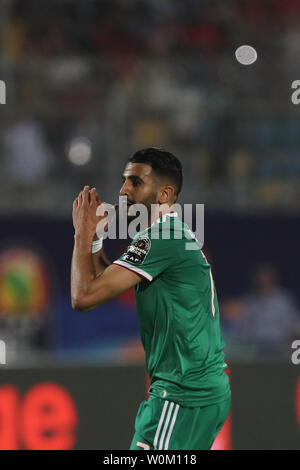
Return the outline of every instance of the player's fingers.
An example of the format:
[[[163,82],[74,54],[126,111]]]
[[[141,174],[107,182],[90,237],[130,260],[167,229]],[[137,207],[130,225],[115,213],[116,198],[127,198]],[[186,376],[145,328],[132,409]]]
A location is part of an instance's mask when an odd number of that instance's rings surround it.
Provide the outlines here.
[[[96,188],[92,188],[95,189],[96,200],[98,205],[102,203],[102,201],[100,197],[99,196],[98,191],[97,193]]]
[[[93,188],[95,193],[96,203],[98,208],[102,203],[102,201],[97,191],[96,192],[96,188]]]
[[[90,188],[89,186],[85,186],[82,192],[82,203],[85,204],[89,202],[89,198]]]
[[[90,191],[90,205],[94,205],[92,204],[98,205],[97,193],[96,188],[92,188]]]
[[[80,192],[77,199],[78,203],[79,208],[82,204],[82,191],[80,191]]]

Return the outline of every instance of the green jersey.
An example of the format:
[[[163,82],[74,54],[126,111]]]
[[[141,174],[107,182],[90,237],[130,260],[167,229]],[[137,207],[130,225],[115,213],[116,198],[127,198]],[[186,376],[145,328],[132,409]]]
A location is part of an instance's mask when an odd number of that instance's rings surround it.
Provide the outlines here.
[[[149,394],[175,402],[187,407],[204,406],[220,402],[230,397],[229,380],[224,370],[227,366],[224,362],[223,343],[220,327],[219,310],[216,292],[211,272],[211,268],[201,250],[196,239],[186,224],[179,220],[176,213],[169,213],[160,218],[147,229],[138,233],[127,250],[115,263],[135,272],[142,277],[142,281],[135,286],[135,297],[139,321],[142,344],[145,350],[147,371],[150,379]]]

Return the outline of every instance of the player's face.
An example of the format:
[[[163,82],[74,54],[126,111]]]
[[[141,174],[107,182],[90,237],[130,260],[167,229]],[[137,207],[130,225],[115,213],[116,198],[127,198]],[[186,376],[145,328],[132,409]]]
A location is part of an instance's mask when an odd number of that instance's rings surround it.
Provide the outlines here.
[[[157,203],[157,187],[153,179],[152,170],[151,165],[140,163],[133,163],[129,162],[126,166],[122,176],[123,184],[120,191],[120,196],[127,196],[128,209],[131,204],[142,203],[148,208],[153,204]]]

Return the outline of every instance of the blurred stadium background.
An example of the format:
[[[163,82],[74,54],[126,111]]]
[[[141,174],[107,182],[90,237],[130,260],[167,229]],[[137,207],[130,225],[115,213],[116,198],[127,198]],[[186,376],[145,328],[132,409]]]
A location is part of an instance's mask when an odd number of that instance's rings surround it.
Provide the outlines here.
[[[180,203],[205,203],[205,252],[212,265],[221,308],[222,323],[233,393],[232,412],[214,447],[221,449],[300,449],[300,366],[292,363],[292,342],[300,337],[299,251],[300,229],[300,107],[292,103],[292,82],[300,79],[300,0],[85,0],[2,0],[0,4],[0,79],[6,82],[6,104],[0,107],[0,340],[6,343],[6,365],[0,365],[0,449],[127,449],[131,439],[136,411],[146,392],[146,378],[132,291],[89,314],[73,312],[70,302],[69,275],[73,243],[72,202],[84,184],[95,185],[104,200],[112,203],[117,200],[123,165],[134,150],[148,146],[163,146],[183,160],[184,186]],[[250,44],[258,51],[258,59],[252,66],[243,66],[236,61],[234,51],[242,44]],[[118,257],[127,241],[108,241],[106,247],[110,259]]]

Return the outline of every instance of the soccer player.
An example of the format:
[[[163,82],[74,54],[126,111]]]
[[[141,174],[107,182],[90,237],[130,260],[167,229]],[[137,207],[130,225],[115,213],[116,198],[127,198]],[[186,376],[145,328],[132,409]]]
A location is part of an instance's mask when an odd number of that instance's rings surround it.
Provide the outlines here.
[[[142,343],[145,350],[147,370],[150,378],[149,398],[140,405],[135,424],[135,432],[130,449],[146,449],[181,450],[210,449],[216,436],[226,420],[230,406],[230,389],[225,367],[223,349],[224,345],[220,331],[219,310],[216,292],[210,266],[197,243],[196,239],[186,235],[191,233],[172,210],[182,187],[182,165],[175,156],[163,149],[149,148],[136,152],[129,160],[123,173],[123,182],[120,195],[127,196],[128,206],[135,203],[143,203],[148,209],[152,204],[163,205],[159,217],[152,221],[150,213],[148,227],[136,234],[126,252],[110,265],[104,253],[101,240],[95,241],[96,227],[99,221],[96,211],[100,202],[96,189],[86,186],[75,200],[73,206],[73,220],[75,231],[75,239],[71,272],[71,292],[73,308],[80,311],[90,311],[134,286]],[[197,249],[186,249],[188,244]]]

